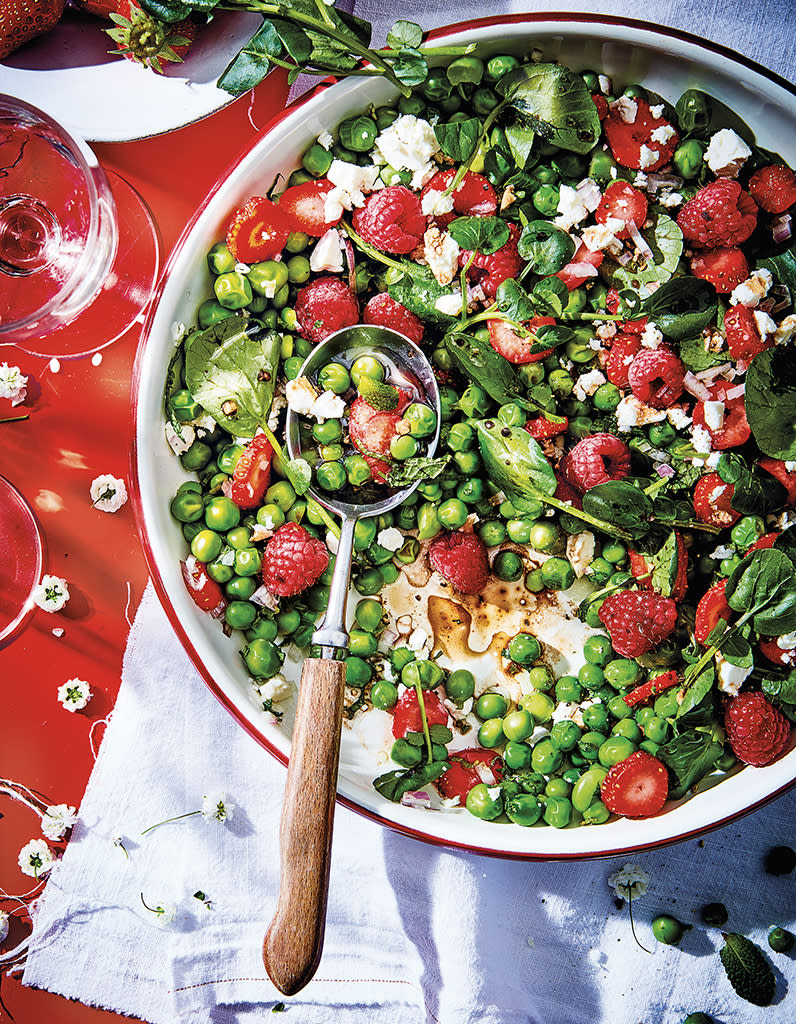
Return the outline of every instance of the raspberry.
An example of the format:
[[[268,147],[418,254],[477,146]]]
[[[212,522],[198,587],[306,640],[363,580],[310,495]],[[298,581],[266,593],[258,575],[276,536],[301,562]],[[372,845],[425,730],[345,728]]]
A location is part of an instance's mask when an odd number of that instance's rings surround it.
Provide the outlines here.
[[[741,518],[740,513],[733,509],[731,503],[734,492],[734,485],[723,481],[718,473],[712,472],[700,477],[695,486],[693,497],[693,504],[697,519],[701,522],[720,527],[730,527]]]
[[[748,185],[749,191],[757,204],[768,213],[779,214],[784,212],[796,202],[796,175],[793,170],[785,165],[779,164],[761,168],[752,175]]]
[[[287,597],[300,593],[315,582],[328,566],[328,551],[321,541],[313,537],[299,523],[287,522],[277,529],[266,545],[263,556],[262,569],[263,581],[267,589],[276,596]]]
[[[628,371],[634,357],[641,350],[641,342],[638,334],[621,332],[614,336],[606,363],[605,370],[608,380],[619,387],[626,387],[628,383]]]
[[[525,364],[542,360],[552,353],[552,349],[534,352],[530,350],[539,343],[535,337],[522,337],[512,330],[504,321],[491,318],[488,322],[489,338],[492,348],[510,362],[516,364]],[[525,322],[523,326],[532,333],[539,327],[546,325],[555,325],[555,320],[550,317],[539,316]]]
[[[468,171],[452,194],[453,210],[440,215],[434,215],[434,219],[440,226],[445,226],[458,215],[481,216],[491,216],[495,214],[498,204],[497,195],[491,183],[482,175]],[[434,175],[423,187],[421,194],[421,202],[432,191],[444,193],[457,175],[454,167]]]
[[[487,297],[494,298],[498,286],[505,280],[515,277],[526,263],[519,255],[517,245],[520,230],[516,224],[509,224],[510,238],[502,247],[492,254],[485,255],[477,251],[470,264],[468,272],[481,286]],[[464,267],[473,255],[470,251],[462,250],[459,255],[459,266]]]
[[[395,254],[406,254],[417,248],[422,240],[426,225],[419,198],[403,185],[393,185],[369,194],[364,206],[355,209],[353,216],[353,227],[365,241],[382,251]]]
[[[628,382],[634,396],[646,404],[656,409],[668,408],[682,395],[685,368],[680,359],[672,352],[666,349],[658,349],[643,349],[634,357],[628,371]]]
[[[701,248],[727,247],[736,246],[748,239],[756,226],[757,216],[757,207],[751,196],[742,190],[737,181],[721,178],[705,186],[683,206],[677,217],[677,223],[687,241]]]
[[[729,352],[733,359],[749,361],[756,355],[773,344],[773,337],[769,342],[761,339],[752,310],[741,304],[737,304],[728,310],[724,318],[724,326]]]
[[[766,766],[778,759],[788,747],[790,738],[790,724],[787,718],[767,700],[761,692],[741,693],[731,700],[727,709],[724,722],[727,740],[736,756],[744,763],[755,766]]]
[[[693,275],[714,285],[719,294],[728,294],[749,277],[749,267],[745,256],[741,250],[736,247],[720,247],[707,251],[694,254],[691,258],[690,268]]]
[[[582,439],[577,443],[569,454],[567,462],[567,480],[582,492],[609,480],[619,480],[628,475],[630,467],[630,451],[623,441],[609,433],[598,433]]]
[[[677,606],[675,600],[652,593],[625,590],[612,594],[602,602],[598,615],[608,630],[614,650],[623,657],[634,658],[647,653],[668,637],[674,629],[677,616]]]
[[[477,594],[482,591],[490,577],[490,570],[485,543],[475,534],[458,530],[453,532],[445,533],[435,538],[430,545],[428,555],[430,564],[437,571],[459,591],[464,594]]]
[[[424,333],[424,326],[422,321],[412,312],[392,298],[386,291],[373,296],[364,307],[361,320],[366,324],[386,327],[396,331],[418,344],[422,341]]]
[[[294,306],[300,334],[312,343],[317,344],[336,331],[359,322],[359,308],[357,298],[351,289],[339,278],[328,276],[316,279],[299,290]]]

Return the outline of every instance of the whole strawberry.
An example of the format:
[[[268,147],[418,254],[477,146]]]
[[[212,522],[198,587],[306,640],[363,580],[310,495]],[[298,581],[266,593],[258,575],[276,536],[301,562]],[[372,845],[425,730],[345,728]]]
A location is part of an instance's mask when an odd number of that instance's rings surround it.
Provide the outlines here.
[[[263,582],[268,590],[276,596],[289,597],[301,592],[316,582],[328,565],[328,552],[324,544],[296,522],[286,522],[275,532],[266,545],[263,556],[262,567]]]
[[[659,644],[671,634],[676,624],[677,606],[674,600],[654,593],[631,591],[621,591],[606,598],[599,609],[599,617],[608,630],[612,645],[616,652],[624,657],[633,658],[643,655]]]
[[[736,246],[748,239],[757,224],[757,205],[750,195],[742,190],[737,181],[722,178],[705,186],[683,206],[677,218],[677,223],[687,241],[699,247],[707,248]]]
[[[151,16],[141,9],[136,0],[119,0],[116,13],[111,12],[109,16],[116,27],[106,30],[107,34],[116,44],[118,50],[128,59],[161,74],[163,62],[178,62],[182,60],[196,37],[197,29],[196,23],[187,18],[177,23],[168,23]]]
[[[6,57],[28,41],[51,30],[61,18],[65,5],[65,0],[1,0],[0,5],[0,60]]]
[[[429,561],[433,568],[437,571],[459,591],[464,594],[476,594],[481,592],[491,576],[486,546],[475,533],[458,530],[440,535],[433,540],[429,549]]]
[[[731,700],[725,714],[725,729],[727,740],[738,759],[749,765],[760,766],[771,764],[785,752],[790,740],[790,724],[787,718],[767,700],[762,692],[741,693]]]

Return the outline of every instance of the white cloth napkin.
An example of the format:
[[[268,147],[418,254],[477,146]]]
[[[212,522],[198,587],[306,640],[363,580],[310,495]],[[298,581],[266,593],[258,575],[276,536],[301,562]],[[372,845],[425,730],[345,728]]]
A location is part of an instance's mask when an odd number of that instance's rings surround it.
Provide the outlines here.
[[[792,843],[796,821],[796,793],[792,792],[736,823],[697,840],[630,858],[585,862],[510,862],[441,849],[395,834],[342,807],[337,808],[326,944],[318,975],[298,996],[284,1000],[266,977],[260,957],[263,934],[274,908],[278,881],[277,830],[285,770],[235,723],[202,682],[178,644],[150,586],[143,599],[131,632],[118,699],[64,857],[53,872],[38,909],[23,982],[158,1024],[250,1024],[281,1000],[287,1004],[289,1024],[423,1024],[679,1024],[689,1011],[705,1010],[723,1024],[763,1024],[796,1019],[796,964],[790,956],[771,953],[778,982],[774,1008],[760,1009],[738,998],[719,963],[720,932],[702,925],[698,910],[707,901],[722,900],[731,914],[727,929],[745,933],[764,947],[772,923],[796,929],[793,878],[765,875],[762,860],[771,845]],[[627,905],[618,907],[606,879],[630,859],[650,874],[649,892],[633,902],[636,932],[647,953],[632,938]],[[237,806],[229,823],[207,822],[198,814],[140,835],[155,822],[202,807],[203,794],[220,785]],[[656,944],[649,922],[663,911],[693,925],[677,948]],[[177,917],[166,928],[141,904],[141,893],[149,906],[177,903]],[[200,891],[213,902],[209,910],[193,894]]]

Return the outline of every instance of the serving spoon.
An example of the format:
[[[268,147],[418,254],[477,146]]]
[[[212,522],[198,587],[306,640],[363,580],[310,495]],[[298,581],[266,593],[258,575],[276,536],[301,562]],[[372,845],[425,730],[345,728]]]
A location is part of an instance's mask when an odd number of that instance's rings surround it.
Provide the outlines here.
[[[338,500],[310,485],[309,494],[323,506],[341,516],[341,531],[325,617],[311,639],[321,650],[321,656],[304,659],[280,822],[280,882],[277,906],[263,943],[263,960],[268,975],[282,994],[291,995],[303,988],[313,976],[320,961],[324,937],[346,669],[340,657],[349,644],[345,621],[355,526],[359,519],[378,516],[400,505],[418,486],[419,481],[391,493],[383,484],[384,494],[369,492],[364,497],[378,500]],[[374,355],[387,365],[387,380],[411,391],[414,400],[430,405],[436,415],[436,431],[427,444],[427,455],[433,455],[439,438],[440,401],[438,385],[426,356],[413,342],[393,330],[377,326],[357,325],[337,331],[312,350],[300,373],[310,379],[331,359],[349,366],[359,355]],[[303,458],[312,446],[311,428],[292,410],[287,411],[287,446],[291,459]]]

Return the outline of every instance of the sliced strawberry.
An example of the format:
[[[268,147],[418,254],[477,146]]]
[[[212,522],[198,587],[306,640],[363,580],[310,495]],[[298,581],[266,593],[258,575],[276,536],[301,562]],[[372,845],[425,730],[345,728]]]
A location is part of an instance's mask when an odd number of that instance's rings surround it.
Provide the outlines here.
[[[777,531],[766,534],[759,538],[747,549],[746,554],[756,550],[764,550],[773,547],[781,533]]]
[[[210,578],[207,573],[205,563],[201,562],[191,556],[185,561],[181,562],[182,577],[187,590],[195,605],[202,610],[217,614],[222,611],[226,603],[224,594],[219,584]]]
[[[478,783],[485,782],[489,785],[495,785],[502,779],[502,765],[500,757],[495,751],[481,748],[470,748],[450,754],[450,766],[437,781],[436,785],[441,795],[446,799],[458,798],[463,805],[469,791]]]
[[[288,187],[279,197],[278,206],[288,217],[292,224],[292,230],[303,232],[313,237],[319,237],[340,221],[342,215],[330,220],[325,215],[325,198],[335,186],[326,177],[301,184]]]
[[[727,602],[725,595],[726,578],[718,583],[710,587],[702,596],[697,605],[695,619],[694,634],[697,641],[701,644],[705,644],[709,635],[721,619],[728,623],[733,613]]]
[[[749,191],[757,204],[765,211],[774,214],[780,214],[789,209],[796,201],[796,176],[791,168],[783,164],[766,166],[757,170],[752,176],[749,182]]]
[[[255,196],[236,211],[227,229],[226,236],[227,246],[237,260],[250,264],[272,259],[280,253],[292,229],[290,220],[282,209],[266,197]]]
[[[488,297],[494,298],[498,286],[506,280],[515,277],[524,265],[524,260],[519,256],[517,242],[521,231],[516,224],[509,224],[510,239],[500,248],[493,253],[485,254],[478,252],[474,254],[464,249],[459,254],[459,265],[468,267],[467,274],[474,281],[479,284]]]
[[[440,226],[445,226],[457,216],[493,216],[497,209],[497,195],[489,180],[477,173],[468,171],[452,194],[453,210],[433,217]],[[455,179],[456,171],[453,167],[434,175],[423,187],[421,194],[421,201],[432,191],[444,193]]]
[[[246,446],[236,462],[231,479],[222,485],[225,494],[242,509],[256,508],[261,502],[270,482],[273,451],[271,444],[265,434],[261,433],[256,435]]]
[[[659,675],[635,688],[628,693],[623,695],[623,699],[630,708],[646,701],[677,684],[679,678],[676,671],[670,670]]]
[[[393,718],[392,731],[394,737],[402,738],[409,732],[420,732],[422,728],[422,716],[417,694],[414,688],[408,688],[399,699],[393,710]],[[429,725],[439,724],[446,725],[448,721],[448,713],[438,696],[433,691],[423,691],[423,702],[427,721]]]
[[[641,228],[647,216],[648,203],[645,195],[625,181],[615,181],[608,185],[595,212],[595,218],[598,223],[606,224],[609,218],[621,221],[625,224],[632,223],[637,228]],[[616,238],[625,239],[630,238],[630,231],[625,227],[615,233]]]
[[[677,560],[674,577],[671,581],[671,597],[677,602],[682,601],[688,588],[687,572],[688,560],[688,555],[680,534],[675,532],[675,537]],[[642,554],[629,548],[628,553],[631,573],[645,590],[655,590],[652,573],[653,569]]]
[[[736,304],[727,311],[724,318],[724,329],[730,354],[734,360],[744,360],[748,362],[758,354],[773,345],[773,335],[767,341],[761,338],[752,310],[744,305]]]
[[[662,810],[668,795],[668,774],[665,766],[660,760],[643,750],[639,750],[611,768],[601,784],[601,797],[605,805],[611,812],[631,818],[646,818],[657,814]]]
[[[540,416],[526,421],[524,429],[530,433],[532,437],[538,440],[554,437],[566,433],[568,428],[568,417],[561,417],[562,422],[557,423],[550,420],[544,416]]]
[[[620,332],[641,334],[643,331],[648,321],[648,317],[644,316],[637,319],[618,322],[617,327]],[[606,295],[605,304],[609,312],[616,314],[620,305],[620,300],[619,291],[615,288],[609,288]]]
[[[734,485],[723,481],[718,473],[711,472],[700,477],[695,486],[693,496],[693,504],[697,519],[701,522],[711,525],[722,527],[730,527],[740,519],[740,513],[733,509],[731,503],[734,492]]]
[[[758,464],[760,467],[775,477],[787,489],[787,501],[789,505],[796,505],[796,472],[788,470],[784,461],[765,456],[759,459]]]
[[[527,337],[521,337],[510,328],[504,321],[496,319],[489,319],[488,324],[491,347],[510,362],[516,364],[525,364],[542,360],[552,353],[553,349],[534,353],[530,350],[539,343],[533,335],[535,329],[542,326],[556,324],[552,317],[537,316],[528,321],[524,325],[532,334]]]
[[[727,397],[733,385],[726,381],[717,381],[708,387],[711,395],[710,401],[724,403],[724,413],[722,425],[719,429],[713,429],[705,421],[705,401],[698,401],[693,410],[693,421],[695,425],[704,427],[710,435],[712,447],[717,450],[724,450],[742,445],[749,439],[751,432],[746,415],[743,395],[739,395],[731,399]]]
[[[409,394],[399,387],[399,400],[395,411],[377,411],[359,395],[350,405],[348,429],[351,442],[364,456],[370,466],[373,479],[382,483],[389,471],[390,465],[388,460],[378,456],[389,456],[391,442],[397,435],[397,425],[402,418],[402,411],[409,402]]]
[[[578,246],[571,261],[554,275],[563,281],[570,291],[578,287],[588,280],[597,276],[596,271],[602,263],[604,256],[603,251],[591,251],[582,241]]]
[[[770,661],[774,664],[787,667],[795,666],[796,662],[796,649],[792,648],[783,648],[779,646],[776,639],[772,638],[761,639],[758,644],[759,651]]]
[[[641,350],[641,341],[638,333],[630,333],[620,332],[613,337],[609,354],[606,363],[605,370],[608,380],[619,387],[627,387],[629,379],[629,369],[635,357]]]
[[[691,258],[691,271],[694,276],[712,283],[719,294],[728,294],[749,277],[749,267],[744,253],[737,247],[721,247],[695,253]]]
[[[649,104],[646,100],[639,98],[632,101],[637,105],[633,121],[625,121],[620,104],[611,104],[608,115],[603,123],[608,144],[617,163],[623,166],[650,172],[656,171],[670,161],[679,142],[679,135],[672,125],[663,117],[654,117]],[[653,138],[653,133],[657,133],[658,139]]]

